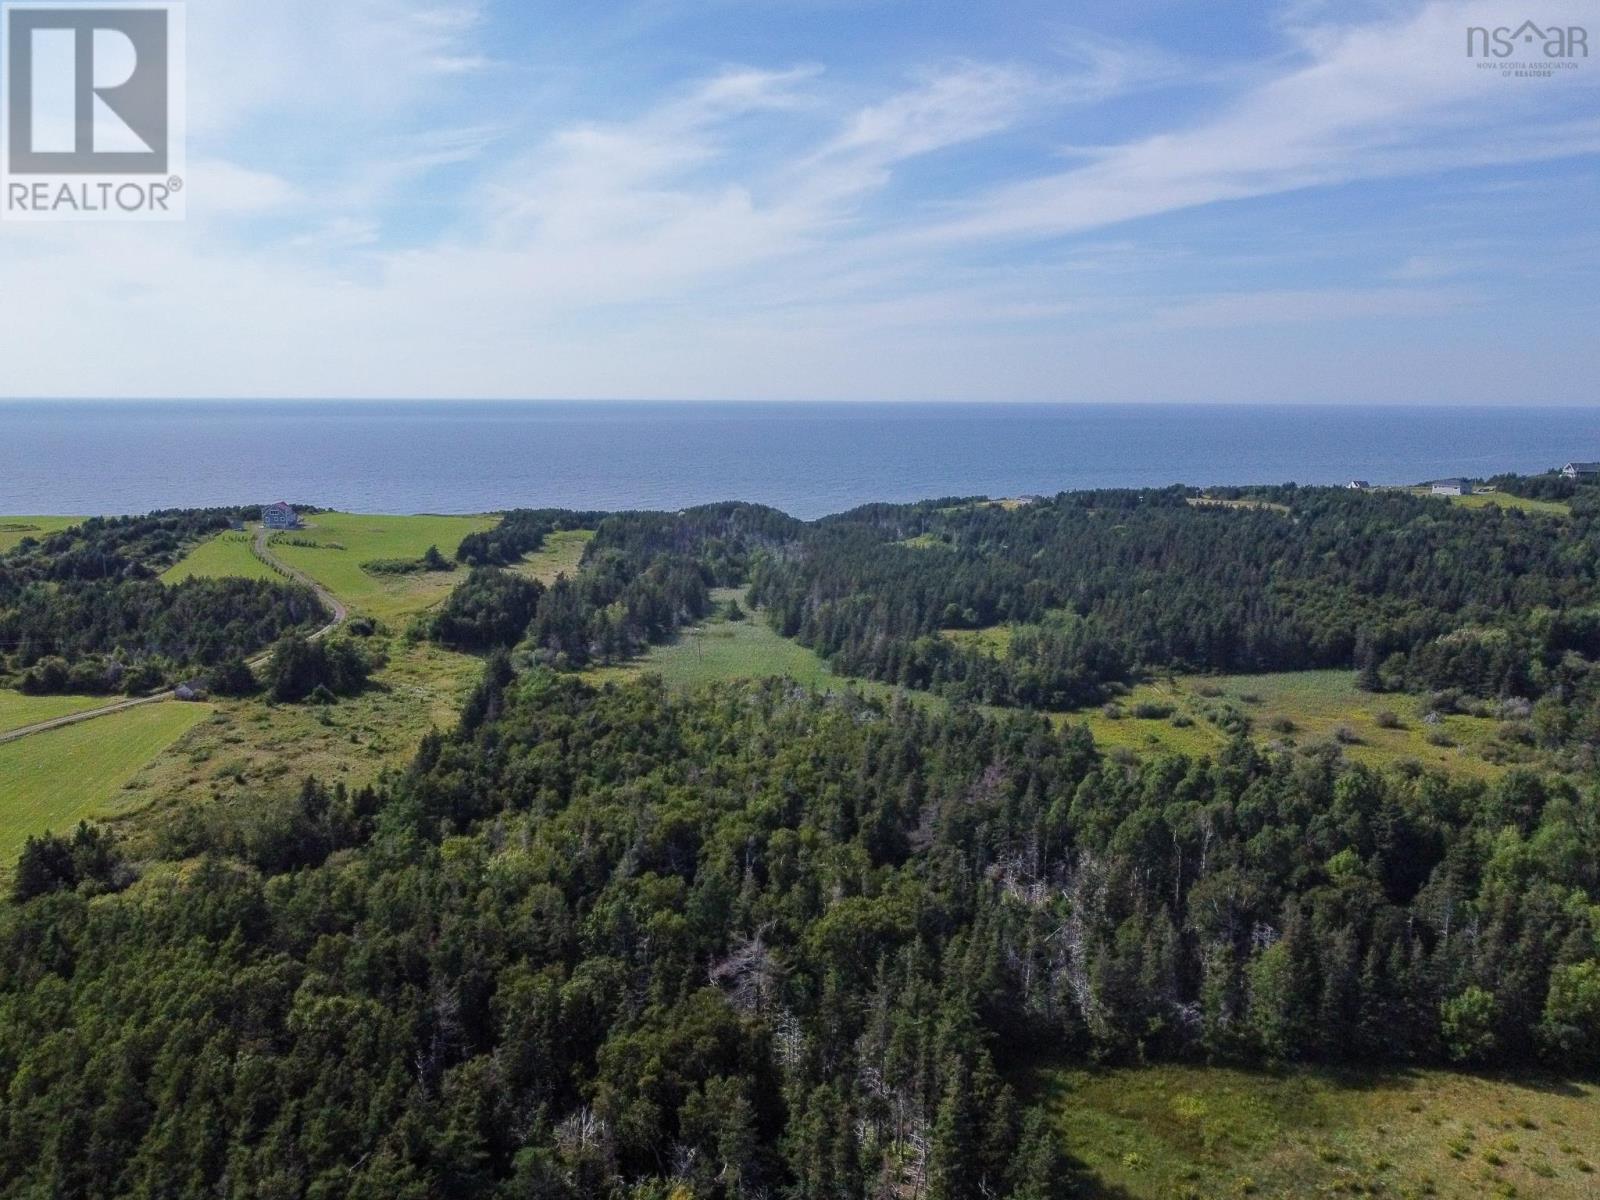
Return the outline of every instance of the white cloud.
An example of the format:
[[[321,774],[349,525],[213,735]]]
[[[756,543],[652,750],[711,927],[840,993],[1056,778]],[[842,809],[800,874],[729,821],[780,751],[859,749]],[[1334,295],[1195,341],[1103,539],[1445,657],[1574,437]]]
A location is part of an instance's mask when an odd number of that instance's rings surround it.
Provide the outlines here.
[[[460,85],[460,75],[489,65],[477,45],[483,19],[481,0],[340,0],[336,4],[317,0],[206,0],[186,6],[188,123],[191,138],[207,146],[233,136],[253,121],[269,119],[279,122],[279,133],[297,133],[308,118],[316,123],[304,131],[321,138],[338,129],[369,125]]]
[[[1039,151],[962,171],[993,139],[1054,121],[1076,130],[1091,106],[1173,76],[1171,57],[1077,34],[1031,62],[946,61],[871,90],[810,67],[725,69],[646,104],[632,119],[532,121],[494,91],[495,100],[421,119],[462,89],[461,73],[496,76],[479,5],[406,0],[262,6],[213,0],[191,12],[197,152],[191,157],[191,221],[180,226],[0,228],[0,287],[27,300],[0,329],[10,391],[18,394],[1004,396],[1155,394],[1161,381],[1224,388],[1238,339],[1276,329],[1289,355],[1320,363],[1324,350],[1292,339],[1331,326],[1381,319],[1396,327],[1487,305],[1483,291],[1432,285],[1452,274],[1438,254],[1387,255],[1366,280],[1165,284],[1200,257],[1127,234],[1016,256],[1015,244],[1222,200],[1404,173],[1510,163],[1600,146],[1600,123],[1560,108],[1569,80],[1514,92],[1464,71],[1458,49],[1467,6],[1434,5],[1376,26],[1294,24],[1294,61],[1266,79],[1229,80],[1232,98],[1159,134],[1096,149],[1068,169]],[[895,190],[918,160],[929,187]],[[1273,253],[1229,266],[1271,275]],[[94,353],[62,357],[58,347],[87,343]],[[973,189],[1004,169],[1012,182]]]
[[[1591,152],[1600,128],[1590,121],[1560,133],[1531,127],[1528,114],[1553,96],[1528,93],[1528,81],[1506,80],[1476,67],[1463,53],[1468,25],[1502,23],[1504,6],[1494,3],[1433,3],[1401,20],[1359,26],[1317,25],[1297,29],[1306,62],[1250,91],[1208,121],[1100,151],[1088,165],[995,188],[968,206],[960,217],[914,232],[917,238],[956,239],[1053,236],[1200,205],[1321,185],[1485,162],[1510,162]],[[1545,20],[1578,22],[1594,8],[1581,0],[1563,0],[1543,9]],[[1554,88],[1589,89],[1600,80],[1600,71],[1545,82]]]

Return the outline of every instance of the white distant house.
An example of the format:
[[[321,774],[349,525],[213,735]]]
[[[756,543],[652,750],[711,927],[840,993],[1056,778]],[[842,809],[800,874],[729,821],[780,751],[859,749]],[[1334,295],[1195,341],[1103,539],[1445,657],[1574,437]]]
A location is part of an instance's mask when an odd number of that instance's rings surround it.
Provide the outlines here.
[[[1348,490],[1369,490],[1371,486],[1370,482],[1365,480],[1356,479],[1349,482],[1346,486]]]
[[[282,530],[299,529],[300,523],[298,515],[292,507],[283,501],[262,507],[262,523],[267,529]]]
[[[1600,475],[1600,462],[1569,462],[1562,468],[1560,473],[1568,479]]]
[[[1463,496],[1472,494],[1472,488],[1469,481],[1462,479],[1444,479],[1432,482],[1431,489],[1433,495],[1454,496]]]

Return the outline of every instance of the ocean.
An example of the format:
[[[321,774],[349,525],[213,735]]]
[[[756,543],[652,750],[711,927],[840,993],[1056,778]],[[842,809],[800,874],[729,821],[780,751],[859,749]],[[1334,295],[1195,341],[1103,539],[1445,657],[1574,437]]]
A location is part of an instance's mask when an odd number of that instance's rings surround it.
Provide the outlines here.
[[[982,494],[998,497],[1096,487],[1270,483],[1341,484],[1358,477],[1379,484],[1414,483],[1442,476],[1542,471],[1572,459],[1600,460],[1600,410],[1572,408],[847,404],[564,402],[138,402],[0,401],[0,513],[92,515],[278,500],[364,512],[465,514],[517,506],[670,509],[727,499],[761,502],[808,519],[871,502]]]

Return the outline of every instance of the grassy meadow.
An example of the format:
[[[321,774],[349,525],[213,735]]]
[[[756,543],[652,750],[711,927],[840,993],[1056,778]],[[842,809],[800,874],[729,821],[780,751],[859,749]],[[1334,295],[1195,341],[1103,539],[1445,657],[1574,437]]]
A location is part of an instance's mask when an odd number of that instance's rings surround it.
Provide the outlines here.
[[[0,689],[0,734],[114,702],[118,697],[94,696],[29,696],[13,690]]]
[[[896,690],[889,685],[837,676],[816,653],[771,629],[759,611],[748,611],[745,620],[729,621],[719,613],[705,623],[683,631],[673,642],[654,647],[635,661],[622,665],[598,668],[585,673],[585,678],[594,683],[633,678],[646,673],[659,673],[670,687],[689,687],[722,680],[785,677],[805,686],[831,692],[847,688],[883,698],[892,697]],[[732,598],[743,602],[743,589],[716,589],[712,595],[720,607]],[[933,703],[937,700],[925,693],[909,693],[914,701]]]
[[[125,783],[126,810],[139,812],[141,829],[157,825],[194,806],[220,805],[239,810],[266,797],[296,790],[309,774],[327,783],[359,787],[376,780],[384,770],[407,765],[428,730],[450,728],[481,671],[482,661],[426,643],[409,644],[397,637],[389,645],[389,661],[363,693],[328,706],[270,704],[259,698],[213,701],[210,717],[187,731],[187,735],[147,757]]]
[[[50,830],[68,831],[82,819],[116,817],[133,798],[123,789],[140,769],[212,713],[209,705],[168,702],[142,706],[83,723],[34,735],[0,746],[0,869],[9,869],[27,836]]]
[[[547,585],[552,584],[560,575],[575,576],[586,548],[595,535],[594,530],[569,530],[553,532],[545,538],[543,547],[536,553],[527,556],[514,568],[518,573]]]
[[[364,564],[384,560],[417,559],[432,545],[451,559],[465,535],[495,527],[498,516],[392,516],[322,513],[306,517],[307,529],[273,535],[270,547],[274,556],[306,573],[348,604],[354,612],[399,625],[443,600],[462,578],[459,572],[423,572],[401,575],[381,574],[365,569]]]
[[[1086,722],[1101,746],[1195,755],[1213,753],[1228,740],[1228,733],[1211,719],[1232,708],[1249,717],[1257,742],[1296,745],[1339,739],[1347,759],[1381,767],[1407,759],[1457,775],[1489,779],[1502,771],[1477,752],[1492,740],[1497,723],[1492,719],[1461,715],[1444,716],[1436,727],[1424,724],[1421,697],[1402,694],[1372,694],[1358,689],[1351,671],[1328,670],[1238,676],[1183,676],[1137,685],[1115,703],[1116,718],[1099,708],[1061,716],[1061,720]],[[1150,713],[1170,709],[1171,716],[1137,717],[1142,704]],[[1380,713],[1399,719],[1396,727],[1380,725]],[[1445,746],[1430,743],[1429,732],[1454,744]],[[1174,718],[1189,720],[1190,725],[1174,724]]]
[[[229,530],[218,534],[197,546],[160,577],[165,584],[176,584],[195,577],[206,578],[240,577],[254,579],[279,579],[279,574],[252,553],[253,533]]]
[[[1365,693],[1356,688],[1353,671],[1328,670],[1238,676],[1181,676],[1134,685],[1112,705],[1053,715],[1058,722],[1087,724],[1102,749],[1152,753],[1181,753],[1196,757],[1216,754],[1230,738],[1222,724],[1231,710],[1249,718],[1257,743],[1299,746],[1338,740],[1347,759],[1381,767],[1408,760],[1463,777],[1494,778],[1504,769],[1481,758],[1478,751],[1494,738],[1495,720],[1459,714],[1443,717],[1437,725],[1425,725],[1419,696]],[[669,685],[686,687],[717,680],[785,676],[803,685],[829,690],[847,687],[888,698],[897,690],[889,685],[837,676],[816,653],[777,633],[754,611],[743,621],[729,621],[719,615],[629,663],[586,672],[590,682],[629,678],[648,672],[660,673]],[[954,639],[1003,654],[1011,634],[1006,626],[946,633]],[[736,588],[716,592],[719,605],[740,594]],[[910,692],[917,703],[943,703],[927,693]],[[1453,744],[1442,746],[1429,742],[1430,733]]]
[[[1248,717],[1257,742],[1297,746],[1337,739],[1350,760],[1380,767],[1407,760],[1460,775],[1489,779],[1502,771],[1480,754],[1493,740],[1497,722],[1491,718],[1457,714],[1442,717],[1436,725],[1424,723],[1423,697],[1406,694],[1377,694],[1360,691],[1350,670],[1322,670],[1229,676],[1179,675],[1135,685],[1111,704],[1057,715],[1057,720],[1087,724],[1101,747],[1196,756],[1216,753],[1230,738],[1223,723],[1230,710]],[[948,640],[1000,657],[1008,651],[1015,627],[1004,625],[980,629],[943,631]]]
[[[1563,502],[1527,498],[1492,490],[1475,491],[1469,495],[1440,497],[1443,501],[1463,507],[1480,509],[1494,507],[1513,509],[1536,514],[1554,516],[1570,516],[1570,506]],[[1432,497],[1431,489],[1427,487],[1405,489],[1416,495],[1427,497]]]
[[[1250,1196],[1271,1200],[1338,1195],[1454,1200],[1491,1196],[1567,1200],[1600,1197],[1600,1085],[1535,1078],[1479,1077],[1446,1071],[1350,1072],[1301,1070],[1271,1073],[1196,1066],[1166,1066],[1104,1071],[1041,1068],[1024,1085],[1049,1104],[1068,1150],[1085,1171],[1080,1194],[1092,1200],[1190,1200]]]
[[[39,538],[49,533],[60,531],[81,523],[84,518],[72,516],[0,516],[0,553],[13,549],[27,537]]]

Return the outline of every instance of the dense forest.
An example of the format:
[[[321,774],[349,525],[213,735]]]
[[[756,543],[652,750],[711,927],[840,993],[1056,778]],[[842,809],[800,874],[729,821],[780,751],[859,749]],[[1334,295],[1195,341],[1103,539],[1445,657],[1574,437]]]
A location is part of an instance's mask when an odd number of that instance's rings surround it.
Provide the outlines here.
[[[482,565],[434,622],[433,636],[462,649],[520,646],[521,659],[566,669],[622,661],[706,615],[712,587],[743,584],[777,630],[820,653],[838,672],[980,703],[1060,711],[1107,701],[1122,685],[1154,672],[1255,672],[1337,667],[1355,670],[1367,690],[1429,692],[1487,702],[1513,702],[1538,711],[1526,735],[1549,747],[1600,748],[1600,567],[1600,486],[1535,476],[1506,491],[1561,495],[1571,504],[1570,516],[1457,506],[1401,491],[1371,493],[1291,487],[1218,490],[1203,498],[1191,489],[1070,493],[1018,507],[954,498],[913,505],[874,505],[808,525],[761,506],[722,503],[673,514],[629,513],[604,517],[578,574],[547,588]],[[595,514],[513,513],[528,539]],[[1004,650],[964,643],[950,633],[1005,627]]]
[[[779,680],[673,696],[651,681],[597,690],[539,668],[518,676],[502,659],[455,734],[429,739],[409,776],[380,792],[349,795],[312,784],[242,841],[210,845],[195,870],[112,897],[127,875],[98,842],[34,841],[23,858],[27,899],[0,912],[0,1178],[11,1196],[470,1196],[1059,1196],[1071,1182],[1058,1146],[1006,1079],[1041,1050],[1093,1059],[1600,1065],[1600,807],[1593,794],[1519,775],[1491,788],[1342,768],[1333,758],[1265,757],[1240,740],[1217,762],[1108,763],[1080,729],[806,694]]]
[[[1410,497],[1282,488],[1200,498],[1182,491],[1071,494],[1012,509],[964,500],[869,508],[809,525],[749,504],[603,518],[576,574],[547,586],[509,571],[513,547],[573,523],[536,513],[473,550],[455,592],[419,632],[485,656],[483,676],[452,729],[425,737],[408,771],[356,792],[316,780],[239,818],[175,823],[154,852],[184,867],[153,872],[100,830],[30,840],[0,919],[0,1196],[519,1197],[627,1200],[1068,1197],[1071,1149],[1017,1084],[1034,1061],[1420,1064],[1600,1071],[1600,798],[1591,771],[1502,773],[1493,783],[1348,764],[1337,747],[1266,751],[1241,733],[1212,759],[1102,754],[1085,728],[1026,708],[1094,696],[1145,669],[1347,667],[1371,686],[1527,701],[1561,745],[1589,736],[1596,532],[1579,493],[1568,517],[1472,508]],[[829,655],[838,668],[942,693],[943,703],[813,693],[785,679],[669,690],[658,677],[592,687],[571,669],[623,658],[706,615],[712,588],[743,585],[774,625]],[[1003,655],[941,635],[1004,623],[1015,628]],[[283,652],[284,678],[310,680],[304,648]]]
[[[780,630],[825,654],[841,671],[987,702],[1063,708],[1102,699],[1105,686],[1141,669],[1247,672],[1354,666],[1377,688],[1462,688],[1481,696],[1535,696],[1556,685],[1564,656],[1600,654],[1595,515],[1559,519],[1507,509],[1470,509],[1404,493],[1285,488],[1254,489],[1247,497],[1203,503],[1187,490],[1073,493],[1015,509],[972,503],[867,508],[824,521],[799,553],[763,560],[754,575],[754,598],[769,607]],[[974,651],[939,636],[941,630],[986,627],[1006,623],[1023,627],[1005,658]]]
[[[283,581],[194,578],[169,586],[158,577],[197,542],[227,528],[244,510],[214,509],[165,512],[137,518],[97,518],[43,539],[27,539],[0,559],[0,674],[28,692],[138,693],[234,662],[269,645],[291,630],[312,627],[327,618],[311,589]]]

